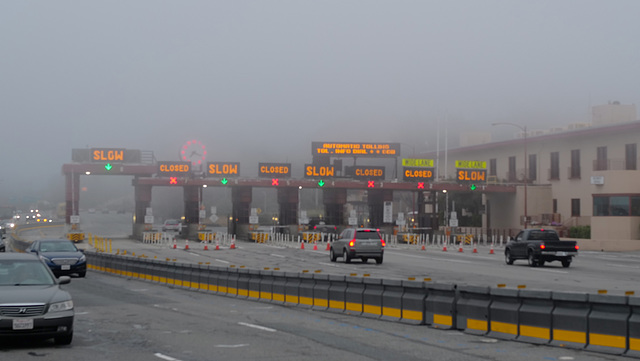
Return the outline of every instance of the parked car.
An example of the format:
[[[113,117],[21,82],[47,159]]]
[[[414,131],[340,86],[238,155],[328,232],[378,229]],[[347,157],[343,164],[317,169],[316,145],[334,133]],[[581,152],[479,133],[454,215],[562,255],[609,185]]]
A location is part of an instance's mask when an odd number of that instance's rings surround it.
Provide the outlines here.
[[[181,233],[182,227],[182,225],[180,221],[176,219],[168,219],[163,223],[162,230],[164,232],[170,231],[174,231],[180,233]]]
[[[0,254],[0,337],[18,337],[22,339],[26,337],[53,338],[56,344],[67,345],[72,342],[73,335],[74,307],[71,295],[58,286],[68,284],[71,279],[67,276],[63,276],[57,279],[51,271],[37,256],[27,253],[6,253]]]
[[[80,277],[85,277],[86,273],[86,257],[83,251],[77,248],[73,242],[65,239],[44,239],[34,241],[25,251],[33,253],[39,256],[42,261],[49,267],[56,277],[64,275],[76,274]]]
[[[383,261],[384,249],[386,245],[377,229],[365,228],[348,228],[341,233],[337,240],[330,244],[330,261],[335,262],[338,257],[342,257],[345,263],[349,263],[353,258],[360,258],[363,262],[367,262],[369,258],[374,258],[377,264],[381,264]]]

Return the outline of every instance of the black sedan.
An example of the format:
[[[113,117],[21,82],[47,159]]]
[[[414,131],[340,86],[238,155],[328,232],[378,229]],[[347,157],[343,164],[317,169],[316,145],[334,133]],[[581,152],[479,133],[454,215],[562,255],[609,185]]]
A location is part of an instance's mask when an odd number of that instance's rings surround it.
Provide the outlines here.
[[[53,338],[56,344],[67,345],[72,342],[73,335],[74,307],[72,299],[69,293],[61,289],[58,285],[70,283],[70,279],[67,275],[56,279],[54,275],[39,258],[31,254],[6,252],[0,254],[0,338],[9,337],[36,337],[45,339]]]
[[[85,277],[86,273],[86,257],[83,251],[77,248],[71,241],[64,239],[44,239],[34,241],[25,251],[37,254],[41,260],[45,262],[56,276],[76,274],[80,277]]]

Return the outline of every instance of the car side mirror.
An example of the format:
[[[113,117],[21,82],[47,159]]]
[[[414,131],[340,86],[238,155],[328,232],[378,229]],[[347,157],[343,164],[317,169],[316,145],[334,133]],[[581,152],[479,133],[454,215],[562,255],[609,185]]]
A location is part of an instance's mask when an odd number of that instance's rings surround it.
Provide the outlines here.
[[[58,284],[62,285],[65,284],[69,284],[71,282],[71,278],[68,276],[60,276],[58,280]]]
[[[36,253],[38,252],[34,249],[30,249],[30,252],[35,253]]]

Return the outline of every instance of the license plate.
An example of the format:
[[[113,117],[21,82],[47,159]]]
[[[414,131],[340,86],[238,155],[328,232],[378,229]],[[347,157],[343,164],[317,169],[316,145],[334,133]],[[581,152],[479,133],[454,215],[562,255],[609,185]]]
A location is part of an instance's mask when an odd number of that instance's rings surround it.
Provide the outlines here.
[[[71,266],[69,265],[62,265],[61,268],[61,270],[70,270]]]
[[[567,256],[567,252],[558,252],[557,255],[560,256]]]
[[[24,318],[26,319],[13,319],[13,330],[24,330],[33,329],[34,327],[33,319],[29,318]]]

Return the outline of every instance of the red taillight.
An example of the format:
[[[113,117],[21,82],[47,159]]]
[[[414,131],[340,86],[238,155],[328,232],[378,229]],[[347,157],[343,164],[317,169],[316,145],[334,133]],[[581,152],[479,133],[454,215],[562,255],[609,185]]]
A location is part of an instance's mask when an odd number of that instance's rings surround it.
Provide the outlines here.
[[[540,244],[540,249],[545,249],[546,248],[545,244]]]
[[[385,247],[386,245],[385,241],[382,239],[381,238],[381,243],[382,247]]]
[[[578,250],[579,248],[578,244],[577,246],[576,244],[575,249]]]
[[[318,229],[317,228],[317,226],[314,226],[314,230]]]
[[[349,247],[354,247],[355,245],[356,240],[354,239],[349,242]]]

